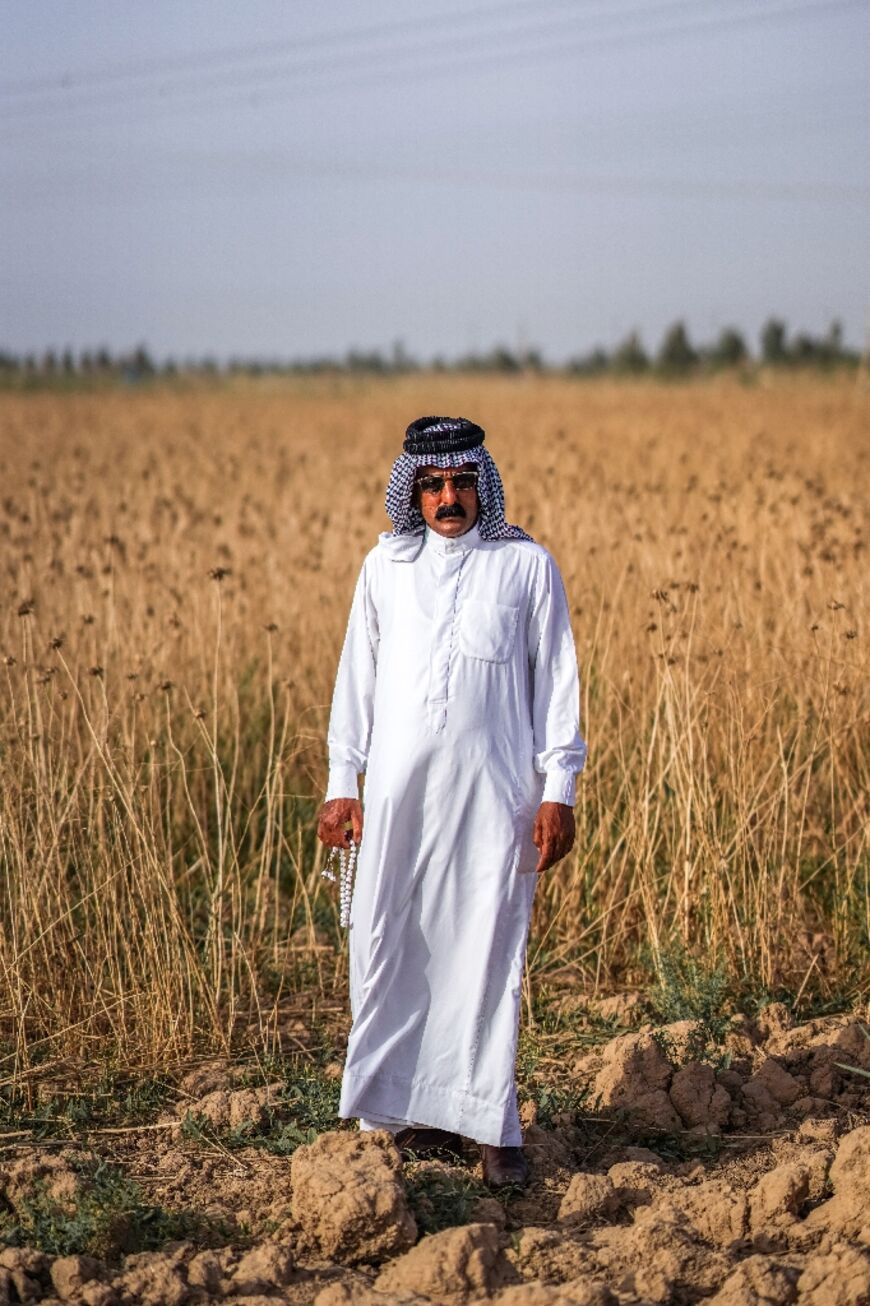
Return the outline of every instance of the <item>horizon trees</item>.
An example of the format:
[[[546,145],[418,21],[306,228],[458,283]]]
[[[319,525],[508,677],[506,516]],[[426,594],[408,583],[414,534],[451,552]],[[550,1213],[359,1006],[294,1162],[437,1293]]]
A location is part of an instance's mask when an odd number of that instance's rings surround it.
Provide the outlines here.
[[[425,362],[411,356],[400,339],[389,350],[350,348],[343,357],[290,358],[232,357],[222,362],[213,355],[156,360],[144,343],[115,355],[106,345],[79,350],[49,347],[40,356],[0,349],[0,382],[68,384],[85,380],[137,383],[161,377],[316,374],[326,372],[396,375],[424,370],[513,374],[562,371],[579,377],[652,375],[674,379],[729,369],[812,367],[824,369],[870,363],[870,359],[844,344],[842,323],[836,318],[822,337],[802,331],[790,338],[785,321],[772,315],[759,330],[758,351],[754,356],[741,330],[725,325],[711,344],[694,344],[684,319],[677,320],[665,331],[657,348],[649,352],[638,329],[633,329],[610,350],[599,344],[587,353],[574,356],[562,366],[547,363],[539,348],[513,349],[501,343],[484,352],[463,354],[450,361],[439,355]]]

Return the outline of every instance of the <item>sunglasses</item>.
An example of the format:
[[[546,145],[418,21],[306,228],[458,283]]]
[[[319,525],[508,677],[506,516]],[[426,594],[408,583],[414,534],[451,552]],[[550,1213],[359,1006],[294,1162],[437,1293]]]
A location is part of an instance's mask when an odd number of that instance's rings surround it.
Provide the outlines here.
[[[456,491],[467,491],[476,488],[479,480],[479,471],[474,470],[457,473],[451,476],[425,475],[415,479],[415,483],[424,494],[435,495],[442,493],[446,483],[450,481]]]

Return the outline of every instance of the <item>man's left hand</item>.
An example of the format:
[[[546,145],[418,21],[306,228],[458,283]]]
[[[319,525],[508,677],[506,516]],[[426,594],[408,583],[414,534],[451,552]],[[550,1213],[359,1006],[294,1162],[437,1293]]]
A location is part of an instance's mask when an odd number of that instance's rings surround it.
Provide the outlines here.
[[[532,835],[533,842],[541,853],[535,872],[540,873],[548,869],[570,852],[575,841],[575,822],[573,808],[567,805],[555,802],[543,802],[540,806],[536,817]]]

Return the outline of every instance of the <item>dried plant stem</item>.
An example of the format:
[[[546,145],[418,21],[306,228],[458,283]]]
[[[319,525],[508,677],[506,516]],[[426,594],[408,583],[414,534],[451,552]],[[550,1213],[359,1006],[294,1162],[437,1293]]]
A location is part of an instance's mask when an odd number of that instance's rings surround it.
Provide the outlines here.
[[[312,1001],[346,983],[347,956],[313,830],[325,777],[324,727],[355,574],[383,524],[382,486],[401,431],[420,406],[419,378],[381,384],[316,381],[207,390],[0,396],[1,527],[7,571],[0,623],[3,693],[0,703],[0,1075],[32,1095],[41,1076],[98,1061],[115,1067],[172,1064],[205,1051],[291,1047],[287,1002],[303,987]],[[531,1019],[536,985],[559,976],[587,989],[654,982],[675,950],[727,973],[736,991],[789,991],[804,1003],[850,997],[865,987],[870,904],[865,454],[868,391],[828,379],[676,386],[430,377],[426,399],[444,411],[481,412],[507,485],[509,509],[558,559],[574,614],[590,762],[578,795],[576,850],[539,882],[523,1003]],[[353,494],[335,469],[352,469]]]

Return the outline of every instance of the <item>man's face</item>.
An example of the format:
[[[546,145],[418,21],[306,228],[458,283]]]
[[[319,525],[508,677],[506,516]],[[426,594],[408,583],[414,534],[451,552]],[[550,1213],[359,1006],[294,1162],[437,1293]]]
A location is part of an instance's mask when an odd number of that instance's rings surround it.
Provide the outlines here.
[[[428,526],[440,535],[447,537],[460,536],[473,526],[478,517],[479,502],[476,484],[466,488],[457,487],[453,478],[460,476],[464,472],[477,472],[477,464],[465,463],[456,467],[440,468],[436,466],[425,466],[417,469],[414,488],[414,500]],[[426,489],[424,480],[429,477],[437,477],[444,485],[439,489]]]

